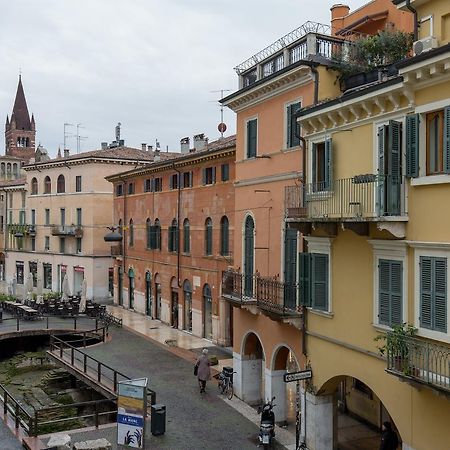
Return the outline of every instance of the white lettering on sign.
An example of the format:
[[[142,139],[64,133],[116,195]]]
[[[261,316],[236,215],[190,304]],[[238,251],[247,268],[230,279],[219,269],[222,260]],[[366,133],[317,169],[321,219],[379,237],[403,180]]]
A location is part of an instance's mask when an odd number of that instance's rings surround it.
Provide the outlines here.
[[[284,382],[288,382],[299,381],[312,378],[312,370],[306,370],[302,371],[289,373],[284,374]]]

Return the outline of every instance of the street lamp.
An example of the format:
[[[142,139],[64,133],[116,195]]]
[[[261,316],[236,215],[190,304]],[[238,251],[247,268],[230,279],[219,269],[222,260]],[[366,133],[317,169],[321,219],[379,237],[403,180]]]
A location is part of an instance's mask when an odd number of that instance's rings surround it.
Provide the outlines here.
[[[123,239],[122,233],[115,231],[121,228],[118,226],[112,226],[110,227],[105,227],[110,230],[110,233],[107,233],[104,237],[104,241],[107,242],[121,242]]]

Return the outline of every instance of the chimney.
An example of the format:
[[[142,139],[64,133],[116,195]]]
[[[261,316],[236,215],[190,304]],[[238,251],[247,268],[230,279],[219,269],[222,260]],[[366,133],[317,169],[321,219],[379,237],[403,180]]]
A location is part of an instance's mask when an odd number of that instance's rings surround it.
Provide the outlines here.
[[[190,139],[189,137],[185,137],[180,140],[180,145],[181,153],[184,154],[189,153],[190,149]]]
[[[106,142],[102,142],[101,144],[101,148],[102,150],[106,150],[108,147],[108,143]]]
[[[142,151],[146,151],[147,149],[147,144],[146,143],[142,143],[141,145],[142,147]]]
[[[156,162],[160,161],[161,158],[160,153],[160,148],[158,147],[155,148],[154,157],[154,161]]]
[[[149,152],[153,151],[153,146],[152,145],[148,145],[148,150]]]
[[[344,19],[349,15],[350,11],[350,7],[344,4],[335,4],[330,8],[331,12],[331,34],[334,35],[340,30],[344,27]]]
[[[64,158],[68,158],[69,156],[69,149],[64,149]]]
[[[194,136],[194,147],[195,151],[199,151],[206,150],[208,141],[208,139],[202,132],[201,134],[195,135]]]

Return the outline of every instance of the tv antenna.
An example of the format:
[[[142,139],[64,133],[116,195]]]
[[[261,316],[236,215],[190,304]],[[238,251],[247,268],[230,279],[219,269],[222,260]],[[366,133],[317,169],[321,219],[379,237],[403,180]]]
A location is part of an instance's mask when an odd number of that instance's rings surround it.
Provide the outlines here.
[[[72,127],[76,126],[70,123],[66,123],[65,121],[64,126],[64,143],[63,150],[66,150],[67,148],[66,144],[68,136],[69,137],[74,137],[74,135],[73,134],[69,134],[66,130],[67,127]]]
[[[223,135],[227,128],[223,118],[224,114],[224,109],[223,104],[219,101],[220,111],[221,121],[219,125],[218,124],[218,129],[221,134],[221,138],[223,138]],[[215,90],[210,92],[213,93],[220,93],[221,95],[220,100],[223,100],[224,96],[224,92],[230,92],[233,90],[229,89],[219,89],[221,90]]]
[[[77,148],[77,154],[80,153],[81,145],[81,141],[86,139],[89,137],[87,136],[81,136],[79,131],[80,129],[84,129],[87,128],[81,125],[83,124],[78,123],[76,126],[76,130]]]

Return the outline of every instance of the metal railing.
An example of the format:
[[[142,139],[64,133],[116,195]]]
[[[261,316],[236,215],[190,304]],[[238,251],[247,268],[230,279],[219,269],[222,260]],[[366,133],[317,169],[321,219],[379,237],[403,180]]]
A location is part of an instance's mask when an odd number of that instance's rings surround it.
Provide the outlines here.
[[[83,235],[83,227],[80,225],[53,225],[51,228],[51,234],[54,236],[69,236],[82,237]]]
[[[369,174],[362,174],[351,178],[335,180],[329,183],[323,182],[307,184],[303,186],[286,187],[285,202],[286,216],[308,219],[335,220],[363,220],[378,219],[388,216],[406,216],[405,197],[406,184],[403,177],[399,177]]]
[[[415,381],[422,383],[434,388],[450,393],[450,346],[446,346],[438,344],[415,337],[405,337],[400,344],[398,336],[394,336],[393,333],[387,332],[387,370],[399,376],[411,378]]]
[[[258,273],[248,276],[236,270],[229,269],[223,272],[222,281],[222,296],[233,303],[244,304],[255,304],[264,311],[270,312],[276,315],[300,315],[300,309],[297,305],[297,300],[298,284],[288,284],[280,281],[275,278],[265,277],[261,277]]]
[[[118,385],[119,379],[126,380],[131,380],[131,378],[115,369],[105,364],[76,347],[71,344],[74,340],[69,342],[60,338],[59,336],[51,335],[50,340],[50,346],[49,353],[59,357],[59,359],[68,363],[74,368],[82,372],[88,378],[116,394],[118,394]],[[147,388],[147,394],[151,399],[151,404],[156,403],[156,393],[152,390]]]

